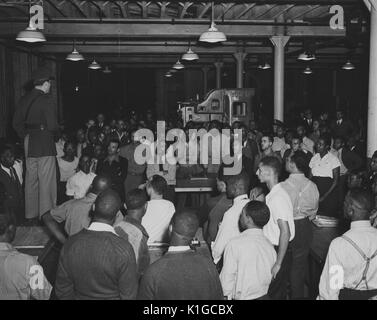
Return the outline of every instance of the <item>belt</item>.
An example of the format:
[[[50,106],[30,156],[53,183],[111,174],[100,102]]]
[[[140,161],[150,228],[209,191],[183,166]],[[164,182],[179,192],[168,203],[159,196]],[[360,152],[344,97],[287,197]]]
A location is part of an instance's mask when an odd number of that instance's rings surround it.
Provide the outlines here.
[[[25,127],[28,130],[45,130],[45,125],[41,124],[26,124]]]

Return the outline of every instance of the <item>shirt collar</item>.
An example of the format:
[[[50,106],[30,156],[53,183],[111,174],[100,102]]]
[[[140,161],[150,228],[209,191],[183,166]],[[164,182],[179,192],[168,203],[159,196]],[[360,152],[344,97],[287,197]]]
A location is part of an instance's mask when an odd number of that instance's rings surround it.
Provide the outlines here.
[[[239,201],[248,199],[248,195],[247,194],[244,194],[240,195],[235,198],[234,198],[233,202],[235,203]]]
[[[365,228],[366,226],[367,228],[371,227],[371,224],[369,220],[360,220],[362,221],[357,221],[351,222],[351,229]]]
[[[11,173],[10,168],[4,167],[6,166],[1,165],[1,168],[7,173],[9,174],[7,175],[11,175]]]
[[[246,235],[244,234],[250,235],[254,234],[255,235],[263,234],[263,230],[262,229],[254,228],[250,228],[252,229],[247,229],[242,232],[242,235]]]
[[[188,246],[169,246],[168,251],[169,252],[181,252],[190,250],[192,249]]]
[[[95,222],[91,223],[87,230],[94,231],[110,232],[116,235],[117,235],[113,227],[105,223],[98,222]]]
[[[10,251],[14,250],[13,246],[9,243],[4,242],[0,242],[0,251]]]

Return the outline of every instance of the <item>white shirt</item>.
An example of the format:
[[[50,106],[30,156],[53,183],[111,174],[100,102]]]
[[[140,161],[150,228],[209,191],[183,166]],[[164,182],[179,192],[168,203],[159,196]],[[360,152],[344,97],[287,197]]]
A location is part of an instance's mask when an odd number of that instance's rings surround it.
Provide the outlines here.
[[[163,199],[156,199],[148,201],[147,209],[145,214],[142,220],[142,225],[146,230],[149,236],[148,243],[157,242],[167,242],[168,230],[172,218],[175,212],[175,207],[173,203],[167,200]]]
[[[214,243],[212,247],[212,254],[215,264],[218,263],[222,256],[226,246],[230,240],[240,235],[239,227],[238,223],[241,212],[244,207],[250,200],[246,194],[244,194],[237,197],[233,200],[233,205],[225,213],[223,219],[221,223]]]
[[[90,186],[91,185],[93,180],[96,176],[96,174],[92,173],[86,174],[80,170],[79,172],[78,172],[70,178],[68,179],[66,187],[66,195],[71,196],[72,196],[76,199],[80,199],[84,197],[88,191]]]
[[[303,136],[303,142],[301,144],[301,148],[304,150],[311,152],[313,155],[314,151],[314,147],[315,143],[309,138],[305,136],[304,138]]]
[[[366,265],[365,261],[360,254],[349,242],[339,236],[331,242],[326,261],[320,280],[319,289],[319,295],[318,299],[333,300],[338,299],[340,289],[345,288],[354,289],[360,281]],[[369,221],[357,221],[351,223],[351,228],[344,235],[351,239],[363,251],[366,256],[370,257],[377,251],[377,229],[373,228]],[[366,278],[368,283],[369,290],[373,289],[377,289],[377,256],[369,262],[370,263]],[[343,286],[338,287],[330,285],[336,282],[334,276],[341,270],[343,270],[344,276]],[[358,286],[357,290],[367,290],[366,285],[364,281]]]
[[[73,158],[75,159],[71,162],[69,162],[65,160],[60,157],[57,158],[60,174],[60,180],[61,182],[65,182],[76,173],[76,170],[78,166],[79,160],[78,156]]]
[[[272,188],[269,193],[266,197],[266,203],[269,208],[270,212],[270,218],[268,223],[264,226],[263,230],[264,234],[270,241],[274,246],[279,246],[280,229],[278,225],[278,220],[287,221],[289,226],[290,232],[290,241],[295,237],[295,231],[293,215],[293,206],[290,198],[288,194],[279,183]]]
[[[272,146],[272,150],[275,152],[281,152],[282,149],[285,148],[286,142],[285,144],[285,139],[284,137],[280,138],[276,136],[274,139]]]
[[[92,223],[91,223],[87,230],[96,231],[106,232],[110,232],[116,235],[117,235],[113,227],[114,226],[109,225],[105,223],[98,222],[94,222]]]
[[[277,256],[273,246],[264,235],[262,229],[247,229],[241,233],[241,235],[232,239],[226,247],[224,255],[224,262],[220,277],[224,295],[233,300],[248,300],[255,299],[267,294],[272,277],[271,271],[276,261]]]
[[[59,139],[59,141],[55,143],[57,155],[55,156],[58,157],[58,158],[63,156],[64,154],[64,147],[65,141],[64,141],[61,139]]]
[[[313,176],[322,177],[328,177],[333,178],[333,169],[340,167],[340,163],[337,157],[332,154],[333,153],[328,152],[323,158],[321,158],[319,153],[316,153],[312,158],[309,164],[310,169],[311,168]]]
[[[169,252],[182,252],[186,251],[191,250],[190,246],[169,246],[168,251]]]
[[[348,170],[345,166],[342,160],[342,152],[343,148],[341,148],[338,150],[332,148],[330,151],[334,156],[338,158],[340,165],[340,174],[341,176],[347,174]]]

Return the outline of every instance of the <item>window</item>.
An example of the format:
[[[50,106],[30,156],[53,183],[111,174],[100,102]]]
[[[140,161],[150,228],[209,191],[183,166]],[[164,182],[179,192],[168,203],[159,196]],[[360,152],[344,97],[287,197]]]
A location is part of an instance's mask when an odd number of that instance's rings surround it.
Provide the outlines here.
[[[214,111],[218,111],[220,108],[220,103],[218,99],[212,99],[211,104],[211,110]]]
[[[233,115],[236,116],[246,116],[246,102],[234,102],[233,105]]]

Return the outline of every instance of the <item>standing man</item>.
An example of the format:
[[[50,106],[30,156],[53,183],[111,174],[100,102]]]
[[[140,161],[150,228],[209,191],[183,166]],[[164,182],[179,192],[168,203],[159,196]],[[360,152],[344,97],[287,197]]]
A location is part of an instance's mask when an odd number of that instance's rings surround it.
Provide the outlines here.
[[[24,139],[26,162],[25,193],[25,215],[26,219],[36,219],[54,207],[56,203],[57,193],[56,170],[56,149],[54,141],[54,134],[58,129],[56,104],[48,93],[50,92],[52,76],[50,70],[43,68],[39,68],[34,74],[33,79],[34,89],[22,97],[17,107],[13,120],[13,126],[20,138]]]
[[[289,244],[293,239],[295,235],[295,228],[293,214],[293,208],[291,200],[287,192],[283,189],[282,184],[278,182],[278,178],[281,172],[282,168],[281,162],[275,157],[268,156],[261,160],[257,174],[261,182],[266,184],[270,191],[266,198],[266,203],[270,211],[270,218],[268,223],[264,226],[263,231],[265,235],[274,246],[277,253],[277,260],[271,271],[272,272],[273,280],[270,286],[268,294],[271,299],[276,300],[285,300],[287,297],[287,290],[291,266],[291,252]]]

